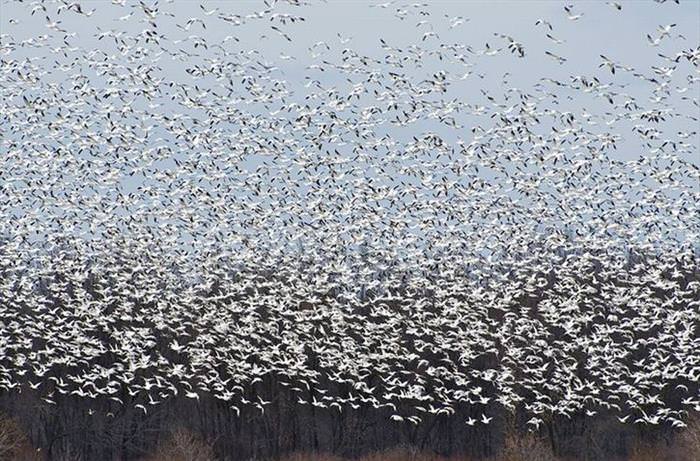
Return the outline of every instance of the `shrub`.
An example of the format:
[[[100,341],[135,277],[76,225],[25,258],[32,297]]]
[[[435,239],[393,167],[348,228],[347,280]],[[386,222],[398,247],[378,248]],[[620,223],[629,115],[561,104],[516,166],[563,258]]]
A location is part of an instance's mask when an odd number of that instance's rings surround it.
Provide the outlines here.
[[[172,432],[171,436],[161,445],[150,461],[215,461],[216,457],[211,443],[209,443],[201,437],[186,429],[178,428]]]
[[[420,452],[412,448],[398,448],[391,450],[369,454],[361,458],[361,461],[447,461],[446,459],[437,455],[429,454],[424,452]]]
[[[687,427],[679,437],[679,444],[683,454],[683,456],[689,460],[696,460],[700,459],[700,415],[695,418],[690,420]]]
[[[496,458],[497,461],[556,461],[557,459],[548,444],[539,437],[534,434],[528,433],[523,435],[519,434],[511,433],[505,437],[503,448],[501,452]]]
[[[28,444],[26,436],[16,421],[0,413],[0,459],[17,459],[21,451],[25,450]]]
[[[343,458],[328,454],[317,454],[303,453],[299,452],[297,453],[293,453],[282,457],[280,461],[344,461]]]
[[[471,458],[460,456],[445,457],[435,454],[419,451],[413,448],[397,448],[394,449],[367,454],[358,459],[357,461],[471,461]],[[280,461],[346,461],[348,459],[328,454],[293,453],[282,458]]]

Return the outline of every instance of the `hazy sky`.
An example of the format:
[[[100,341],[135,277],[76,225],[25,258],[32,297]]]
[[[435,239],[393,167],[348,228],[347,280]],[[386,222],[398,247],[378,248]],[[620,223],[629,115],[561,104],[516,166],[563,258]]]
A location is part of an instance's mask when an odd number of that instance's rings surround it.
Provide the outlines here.
[[[700,1],[658,3],[651,1],[621,1],[622,11],[603,1],[576,1],[570,14],[565,11],[566,1],[438,1],[414,4],[409,2],[311,1],[299,7],[280,0],[274,7],[273,14],[288,14],[305,20],[284,24],[259,13],[269,7],[262,1],[186,1],[158,2],[159,16],[155,19],[162,46],[170,51],[185,50],[191,57],[179,61],[149,45],[153,63],[161,69],[151,77],[162,80],[161,85],[184,83],[189,89],[221,86],[210,76],[194,78],[185,72],[222,58],[220,46],[230,53],[244,53],[263,66],[275,68],[268,77],[285,81],[290,93],[286,101],[304,104],[307,95],[316,92],[314,80],[326,88],[335,87],[340,94],[349,93],[358,81],[348,82],[345,75],[325,62],[340,63],[345,48],[384,63],[371,65],[386,71],[387,46],[405,51],[410,49],[437,50],[442,45],[466,46],[464,62],[443,62],[435,55],[424,54],[419,65],[410,64],[397,71],[408,73],[414,83],[446,70],[452,83],[444,101],[457,100],[473,107],[505,104],[504,97],[515,88],[533,94],[538,84],[559,95],[557,110],[593,114],[613,120],[616,110],[600,93],[557,87],[541,79],[546,78],[569,82],[573,76],[599,79],[603,86],[614,83],[610,88],[617,105],[631,97],[644,109],[670,108],[678,114],[670,122],[658,123],[659,139],[678,139],[677,132],[698,130],[691,116],[698,117],[698,83],[688,81],[698,77],[696,69],[685,59],[678,63],[669,85],[669,96],[663,101],[650,101],[655,84],[632,75],[636,72],[653,77],[652,66],[667,67],[672,65],[658,54],[673,56],[683,50],[695,49],[700,41]],[[133,67],[134,52],[122,57],[113,36],[133,37],[151,28],[139,2],[80,1],[85,16],[70,10],[56,11],[60,4],[45,1],[46,13],[35,3],[0,0],[0,27],[2,47],[0,55],[5,61],[32,58],[34,65],[49,72],[41,78],[41,84],[71,85],[82,73],[96,89],[113,89],[107,78],[85,63],[85,53],[93,54],[93,66],[105,53],[114,69]],[[388,131],[399,142],[432,130],[450,143],[473,140],[473,127],[492,123],[488,116],[463,115],[461,129],[453,129],[426,115],[406,128],[377,123],[373,128],[378,136]],[[631,127],[640,120],[620,119],[608,128],[621,138],[616,151],[607,153],[616,160],[630,160],[649,155],[649,149]],[[153,115],[191,110],[198,119],[206,119],[199,109],[186,108],[163,97],[162,105],[148,108],[142,97],[130,102],[144,110],[142,124],[161,123]],[[270,109],[243,99],[237,106],[251,116],[270,118]],[[507,50],[508,40],[498,35],[505,34],[523,45],[526,54],[522,59]],[[600,58],[600,54],[636,71],[611,73]],[[659,27],[674,24],[669,36],[653,47],[646,36],[659,37]],[[684,141],[697,147],[686,160],[700,164],[697,146],[700,138],[696,132]],[[353,107],[360,111],[377,103],[369,91]],[[139,184],[125,175],[120,182],[126,192],[134,192]],[[22,95],[41,97],[42,86],[26,85]],[[532,127],[536,133],[550,134],[551,121]],[[243,168],[254,169],[258,161],[254,154],[244,159]],[[546,50],[567,59],[563,65],[545,54]],[[488,42],[490,49],[503,49],[495,56],[483,55]],[[594,129],[599,134],[609,129],[601,122]],[[22,106],[17,92],[17,102],[5,101],[9,106]],[[32,46],[47,35],[46,46]],[[233,75],[234,89],[243,76]],[[195,45],[202,39],[209,49]],[[6,136],[21,137],[19,131]]]
[[[467,55],[473,76],[455,84],[461,100],[476,104],[488,103],[481,90],[501,95],[507,87],[518,87],[528,92],[543,77],[565,80],[574,75],[597,76],[604,84],[613,78],[607,69],[598,67],[602,54],[622,64],[647,71],[651,65],[667,65],[657,54],[671,55],[698,46],[700,39],[700,1],[655,3],[651,1],[621,1],[622,12],[603,1],[575,1],[573,12],[584,16],[570,21],[563,7],[570,2],[552,1],[433,1],[423,8],[411,8],[411,2],[396,1],[385,7],[378,1],[315,1],[299,8],[280,2],[274,11],[305,17],[305,21],[282,26],[274,21],[292,39],[291,43],[271,28],[269,19],[244,18],[266,8],[262,1],[201,1],[178,0],[172,2],[160,2],[160,9],[176,16],[158,16],[157,25],[171,47],[178,40],[194,36],[204,37],[208,44],[222,43],[230,52],[256,50],[262,62],[279,67],[278,78],[285,80],[303,96],[306,76],[311,76],[342,91],[350,88],[339,73],[305,69],[310,64],[337,57],[346,46],[366,56],[381,58],[387,54],[381,47],[380,37],[391,47],[404,48],[413,44],[429,47],[439,43],[467,45],[476,52],[484,49],[486,42],[493,48],[504,48],[508,42],[494,34],[507,34],[525,46],[526,57],[519,59],[507,51],[494,56]],[[72,53],[71,46],[102,50],[109,54],[117,52],[117,47],[109,37],[97,40],[99,32],[113,30],[135,35],[145,29],[144,15],[137,2],[127,0],[125,7],[106,0],[81,2],[85,11],[96,9],[89,17],[65,11],[56,14],[57,5],[46,2],[49,21],[60,21],[58,26],[75,35],[62,42],[62,35],[47,28],[47,14],[40,10],[31,15],[32,3],[2,0],[0,22],[3,39],[18,42],[49,33],[51,47],[27,47],[12,52],[12,58],[47,55],[47,63],[66,63],[81,57]],[[193,49],[191,40],[176,45],[202,55],[185,64],[162,59],[163,75],[176,81],[184,77],[183,68],[207,57],[207,51]],[[650,93],[648,83],[619,72],[614,81],[629,83],[628,95],[646,97]],[[677,23],[670,37],[654,48],[647,41],[646,34],[658,35],[657,26]],[[673,83],[682,90],[691,65],[681,62]],[[576,98],[570,101],[572,110],[583,107],[595,113],[597,103]],[[630,148],[617,150],[621,159],[637,158],[639,145],[631,143]],[[235,25],[217,18],[217,15],[241,15],[243,24]],[[423,66],[426,76],[438,71],[443,64],[436,60]],[[182,29],[189,18],[204,18],[206,29],[196,22],[187,30]],[[674,93],[674,97],[698,97],[698,84],[685,93]],[[544,54],[545,50],[568,59],[563,66]],[[423,33],[434,30],[440,37],[421,40]],[[332,50],[318,46],[311,52],[309,48],[319,41],[326,41]],[[412,12],[401,18],[395,13],[398,7]],[[450,28],[455,17],[465,18],[464,23]],[[534,25],[539,18],[551,23],[553,30],[542,24]],[[687,126],[673,125],[673,130],[693,129],[691,122]],[[697,114],[698,108],[686,101],[683,105]],[[501,78],[505,72],[511,73],[504,86]],[[559,44],[546,37],[546,33],[563,42]],[[429,15],[415,14],[418,10],[427,11]],[[223,43],[226,36],[236,37]],[[132,13],[127,20],[117,20]],[[210,16],[204,13],[217,9]],[[66,76],[56,75],[58,81]]]
[[[574,75],[596,76],[604,83],[612,77],[607,69],[598,67],[602,54],[624,65],[647,70],[652,65],[667,65],[656,54],[672,55],[681,50],[697,47],[700,37],[700,1],[656,3],[652,1],[622,1],[622,12],[603,1],[575,1],[573,12],[584,16],[571,21],[563,8],[568,2],[554,1],[433,1],[419,9],[431,13],[423,16],[409,2],[398,1],[382,8],[383,2],[349,1],[310,2],[301,8],[279,2],[274,11],[305,17],[305,21],[282,26],[275,22],[292,39],[291,43],[271,28],[268,18],[244,17],[267,8],[263,1],[160,1],[160,9],[174,13],[175,17],[159,16],[157,26],[171,46],[178,40],[193,36],[203,37],[209,44],[222,43],[226,36],[233,36],[224,45],[230,52],[256,50],[262,62],[279,67],[278,77],[304,93],[305,76],[311,76],[342,91],[349,88],[338,73],[305,69],[309,64],[336,57],[347,47],[370,57],[383,58],[387,52],[381,48],[380,37],[391,47],[402,48],[416,44],[427,47],[441,43],[466,45],[476,52],[484,49],[486,42],[493,48],[503,48],[508,42],[494,34],[507,34],[524,45],[526,56],[520,59],[506,51],[494,56],[467,55],[473,75],[455,85],[460,99],[475,104],[488,103],[482,91],[501,93],[510,85],[529,91],[543,77],[565,80]],[[109,37],[97,40],[99,32],[113,30],[135,35],[147,27],[137,2],[126,1],[126,6],[116,5],[106,0],[81,2],[85,11],[96,9],[89,17],[64,11],[56,13],[57,6],[46,2],[50,21],[61,21],[57,26],[76,35],[68,38],[69,47],[62,43],[61,34],[48,29],[46,14],[40,10],[32,15],[32,3],[3,0],[1,4],[0,27],[4,41],[18,42],[49,33],[51,47],[26,47],[12,52],[12,58],[46,56],[48,62],[66,63],[81,57],[71,52],[71,47],[102,50],[109,54],[117,52],[117,47]],[[191,63],[179,63],[162,59],[163,75],[176,81],[184,77],[183,68],[202,59],[193,57]],[[646,34],[658,35],[657,26],[677,23],[671,37],[655,47],[647,43]],[[618,74],[614,81],[629,83],[629,95],[649,94],[648,84],[632,77]],[[570,101],[572,110],[582,107],[595,112],[597,103],[576,98]],[[621,159],[637,158],[639,147],[636,143],[618,151]],[[441,63],[436,60],[420,69],[407,69],[408,73],[423,71],[427,76],[439,70]],[[235,25],[217,18],[217,15],[241,15],[243,24]],[[196,22],[187,30],[182,29],[189,18],[204,18],[206,29]],[[681,63],[683,70],[674,80],[681,89],[689,64]],[[568,59],[563,66],[545,54],[545,50]],[[318,46],[312,50],[321,56],[313,56],[309,48],[319,41],[326,41],[332,50]],[[697,97],[699,86],[695,85],[681,96]],[[395,10],[405,7],[413,13],[398,17]],[[421,40],[424,33],[433,29],[439,36]],[[539,18],[551,23],[553,30],[542,24],[534,25]],[[511,73],[505,86],[500,79],[506,71]],[[457,16],[465,21],[454,27],[449,27]],[[191,51],[192,41],[176,45]],[[546,37],[547,33],[564,43],[559,44]],[[691,129],[691,124],[672,128]],[[208,55],[200,46],[199,51],[204,58]],[[685,106],[698,111],[686,101]],[[131,14],[125,21],[117,19]]]

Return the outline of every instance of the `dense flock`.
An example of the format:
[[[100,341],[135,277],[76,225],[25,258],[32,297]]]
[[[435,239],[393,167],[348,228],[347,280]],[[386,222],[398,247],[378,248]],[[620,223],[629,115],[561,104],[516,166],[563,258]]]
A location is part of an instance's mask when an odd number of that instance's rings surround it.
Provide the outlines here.
[[[46,409],[77,398],[90,415],[131,409],[145,417],[172,399],[215,400],[235,414],[264,413],[276,403],[278,391],[293,396],[293,404],[338,414],[379,408],[387,424],[418,427],[435,417],[459,414],[464,431],[516,414],[526,429],[539,432],[554,418],[610,414],[622,424],[682,428],[700,409],[700,271],[700,162],[698,146],[700,55],[697,30],[672,23],[641,31],[633,50],[642,60],[585,45],[596,26],[588,18],[601,13],[625,22],[643,2],[556,2],[553,14],[528,24],[542,40],[534,43],[492,23],[486,41],[469,38],[478,17],[452,16],[446,3],[356,3],[363,15],[381,16],[388,30],[358,30],[355,38],[318,23],[318,10],[336,8],[335,3],[298,0],[251,2],[3,1],[0,28],[0,395],[36,394]],[[656,1],[642,6],[667,13],[684,5]]]

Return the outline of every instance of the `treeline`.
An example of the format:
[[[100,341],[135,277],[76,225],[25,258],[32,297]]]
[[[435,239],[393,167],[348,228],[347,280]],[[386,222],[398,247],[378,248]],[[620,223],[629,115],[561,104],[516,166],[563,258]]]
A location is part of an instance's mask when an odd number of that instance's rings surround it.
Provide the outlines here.
[[[397,402],[398,409],[378,405],[368,397],[339,406],[313,405],[327,395],[346,396],[358,391],[353,385],[330,377],[339,375],[332,365],[321,360],[313,347],[305,347],[300,353],[313,381],[293,382],[289,375],[270,368],[253,382],[245,383],[233,403],[225,401],[203,391],[194,398],[186,396],[182,387],[177,394],[164,397],[130,393],[127,386],[120,387],[119,392],[92,398],[56,391],[59,380],[90,368],[110,368],[114,358],[109,351],[113,337],[95,335],[92,339],[96,344],[106,344],[105,352],[88,362],[53,366],[49,374],[41,376],[33,374],[40,364],[18,364],[18,356],[0,355],[0,412],[16,421],[40,460],[144,460],[178,434],[193,434],[211,449],[211,455],[220,461],[278,459],[293,453],[328,453],[350,458],[401,447],[447,456],[463,455],[477,460],[498,456],[513,437],[525,438],[534,431],[528,422],[533,416],[527,399],[516,404],[514,411],[493,400],[485,406],[454,402],[450,413],[421,412],[419,422],[391,419],[396,414],[415,414],[415,407],[427,404],[407,398]],[[674,449],[685,430],[662,420],[659,424],[633,423],[644,410],[651,415],[658,407],[652,402],[620,422],[620,412],[598,406],[593,412],[585,407],[566,415],[543,412],[535,435],[556,457],[586,460],[627,459],[637,447],[647,444]],[[658,392],[658,399],[674,410],[684,410],[688,424],[696,417],[692,405],[682,405],[683,400],[700,394],[699,383],[681,375],[666,378]],[[649,297],[657,297],[671,318],[675,311],[687,311],[686,298],[678,298],[675,292],[700,281],[700,272],[681,264],[664,269],[677,274],[678,286],[661,289],[652,287],[645,291]],[[483,389],[483,395],[496,395],[495,383],[477,374],[502,366],[499,356],[506,351],[503,345],[496,352],[482,354],[467,365],[475,377],[472,384]],[[624,359],[630,366],[655,353],[654,337],[664,328],[661,324],[634,336],[641,342]],[[419,376],[423,371],[420,361],[435,363],[445,358],[424,347],[413,360],[392,365]],[[517,300],[515,311],[526,307],[534,318],[543,317],[543,299],[531,293]],[[604,273],[595,272],[581,277],[578,284],[599,290],[606,282],[621,285],[625,282],[607,280]],[[576,356],[581,364],[576,371],[582,382],[597,382],[596,370],[585,367],[586,356]],[[152,346],[162,357],[172,357],[171,337],[158,338]],[[387,383],[377,371],[361,378],[367,387],[383,390]],[[692,342],[698,343],[700,314],[687,320]],[[274,278],[274,273],[259,277],[261,288],[249,291],[248,297],[265,295],[265,281]],[[610,315],[602,304],[592,318],[591,330]],[[508,313],[496,308],[487,312],[495,324],[508,318]],[[566,340],[564,330],[557,325],[550,326],[551,339]],[[411,344],[421,339],[407,329],[400,342]],[[426,394],[436,395],[436,382],[424,381]],[[464,421],[481,419],[486,412],[492,420],[468,426]],[[132,310],[147,313],[154,307],[146,303],[135,306]],[[513,364],[516,377],[525,375],[525,365]],[[159,332],[146,316],[141,327]],[[17,314],[31,319],[33,312],[29,306]],[[448,388],[454,383],[446,376],[439,384]],[[672,353],[664,359],[671,366],[677,360]],[[631,263],[630,268],[645,263],[641,258]],[[234,379],[222,368],[220,377]],[[549,287],[557,282],[555,275],[550,275]],[[220,288],[212,287],[210,295],[220,294]],[[328,332],[321,327],[316,334],[327,336]],[[628,314],[633,322],[635,311],[630,308]],[[18,338],[0,338],[0,341],[14,341]],[[398,298],[409,293],[396,292]],[[553,390],[549,398],[558,398]],[[5,315],[3,322],[13,321]],[[196,337],[200,332],[188,332]]]
[[[298,396],[283,388],[274,388],[274,378],[268,378],[249,394],[252,399],[263,389],[275,396],[274,403],[266,407],[264,413],[245,408],[239,416],[219,400],[205,396],[198,402],[184,398],[176,398],[152,408],[145,414],[139,409],[106,401],[89,401],[74,397],[58,398],[55,405],[46,405],[37,394],[27,391],[11,394],[5,393],[0,400],[2,411],[14,419],[24,431],[37,459],[58,460],[145,460],[177,434],[193,434],[209,447],[217,460],[247,460],[278,459],[295,452],[331,454],[351,458],[403,447],[445,456],[466,456],[472,459],[484,459],[498,456],[506,445],[508,437],[528,438],[529,434],[522,418],[504,411],[487,425],[466,426],[464,420],[479,415],[468,408],[458,408],[453,415],[427,415],[419,425],[389,420],[390,412],[367,407],[338,411],[296,404]],[[664,447],[673,453],[685,432],[670,427],[621,424],[613,414],[599,414],[592,417],[579,414],[572,417],[553,417],[546,420],[536,436],[558,457],[584,460],[627,459],[641,446]]]

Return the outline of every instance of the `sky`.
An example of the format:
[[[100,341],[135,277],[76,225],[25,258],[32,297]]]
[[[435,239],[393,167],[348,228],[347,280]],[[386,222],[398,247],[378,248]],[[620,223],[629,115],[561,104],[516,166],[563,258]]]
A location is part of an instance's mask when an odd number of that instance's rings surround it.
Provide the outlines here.
[[[386,2],[355,0],[312,1],[302,7],[290,6],[282,2],[275,5],[276,10],[304,17],[305,21],[282,26],[291,43],[271,28],[268,19],[244,18],[268,8],[262,1],[176,1],[160,3],[162,9],[173,13],[174,17],[159,17],[158,29],[171,42],[193,36],[204,37],[208,43],[221,43],[230,51],[258,51],[262,62],[278,67],[278,76],[303,92],[306,76],[315,74],[305,68],[319,59],[336,57],[346,46],[370,57],[382,58],[386,53],[379,40],[398,48],[425,43],[420,40],[425,32],[433,30],[439,34],[439,41],[469,46],[475,51],[483,50],[487,42],[493,48],[503,48],[507,42],[493,34],[505,34],[524,44],[526,56],[521,60],[506,52],[493,56],[469,57],[476,75],[459,83],[460,98],[478,104],[487,103],[481,90],[497,93],[511,86],[528,90],[543,77],[565,80],[574,75],[597,76],[603,83],[614,77],[604,68],[599,68],[602,54],[624,65],[642,69],[659,63],[658,53],[672,55],[680,49],[695,48],[700,42],[700,2],[690,1],[657,3],[653,1],[621,1],[622,11],[603,1],[572,1],[574,14],[583,14],[578,20],[569,20],[563,7],[571,3],[551,0],[529,1],[430,1],[422,9],[431,15],[406,15],[403,20],[395,14],[396,9],[413,2],[395,1],[385,8]],[[95,10],[89,17],[64,12],[54,13],[56,6],[48,4],[48,16],[62,28],[74,34],[66,43],[113,53],[118,50],[109,38],[97,39],[100,32],[114,30],[131,34],[141,32],[146,26],[137,1],[127,1],[124,7],[105,0],[85,0],[81,2],[86,11]],[[52,49],[60,48],[67,56],[34,47],[12,52],[12,58],[47,56],[48,60],[61,62],[74,56],[58,35],[47,28],[46,12],[38,11],[32,15],[32,3],[1,0],[0,28],[4,41],[10,37],[17,42],[50,33]],[[657,48],[647,44],[646,34],[658,35],[657,26],[676,24],[672,31],[673,40],[664,40]],[[176,80],[185,76],[182,63],[162,59],[163,74]],[[341,75],[328,72],[314,72],[319,81],[344,89]],[[629,95],[649,93],[644,83],[627,75]],[[236,26],[215,17],[221,14],[242,16],[244,23]],[[637,158],[637,146],[619,150],[620,160]],[[181,29],[189,18],[205,18],[207,29],[195,24],[188,30]],[[568,60],[561,66],[543,52],[549,51]],[[426,76],[438,69],[438,64],[426,63]],[[317,45],[311,53],[310,47],[320,41],[328,42],[331,51]],[[695,84],[685,96],[698,97],[698,88]],[[464,17],[464,22],[450,29],[451,20]],[[548,20],[553,29],[534,24],[539,20]],[[683,87],[685,73],[676,79],[679,88]],[[558,44],[546,37],[547,33],[564,43]],[[693,121],[677,129],[692,128]],[[131,13],[130,17],[122,22],[117,19]],[[586,103],[574,99],[572,106]],[[501,78],[507,71],[508,85]],[[236,37],[223,43],[227,36]],[[208,17],[205,12],[217,10]],[[56,74],[57,81],[65,76]]]
[[[490,105],[489,96],[504,104],[503,95],[514,87],[528,93],[541,84],[563,95],[558,109],[614,116],[605,99],[558,90],[541,79],[568,81],[573,77],[598,78],[603,85],[613,83],[616,101],[633,96],[650,108],[658,104],[649,101],[650,84],[623,71],[614,76],[602,64],[601,55],[649,74],[650,66],[668,66],[657,54],[670,55],[697,47],[700,40],[700,2],[620,1],[622,11],[604,1],[434,1],[415,7],[413,2],[310,1],[299,7],[283,1],[274,4],[274,12],[305,18],[285,25],[260,13],[269,7],[262,1],[201,1],[178,0],[158,3],[161,14],[156,21],[165,46],[193,53],[186,62],[170,59],[166,53],[153,59],[163,82],[185,83],[203,88],[214,84],[209,77],[194,79],[185,72],[217,58],[216,44],[229,52],[246,54],[270,70],[272,78],[284,80],[292,93],[288,99],[302,103],[316,84],[346,93],[354,88],[343,73],[331,71],[323,62],[338,62],[345,48],[382,61],[388,53],[384,46],[406,50],[412,47],[437,48],[440,43],[467,47],[465,65],[444,63],[433,56],[422,56],[423,63],[400,70],[415,78],[428,78],[445,69],[451,77],[466,75],[463,80],[453,80],[447,98],[455,98],[476,107]],[[81,1],[85,16],[67,10],[57,13],[58,3],[44,2],[48,10],[31,12],[39,3],[0,0],[0,58],[19,61],[29,57],[49,72],[41,82],[65,85],[76,79],[75,66],[64,72],[60,68],[77,61],[90,85],[106,90],[113,89],[108,80],[83,65],[83,49],[118,56],[119,48],[109,34],[136,35],[149,28],[139,2]],[[698,75],[689,63],[682,60],[673,76],[669,99],[663,103],[683,115],[659,126],[661,138],[675,139],[676,133],[697,131],[696,122],[685,115],[698,117],[698,84],[687,81]],[[408,127],[377,127],[377,133],[388,129],[395,140],[406,140],[432,130],[450,142],[470,143],[475,137],[474,129],[490,122],[465,115],[462,129],[448,129],[434,120],[422,120]],[[631,132],[633,121],[617,121],[614,132],[622,137],[612,157],[625,161],[651,155],[640,139]],[[505,50],[508,41],[497,34],[508,35],[524,46],[525,56],[520,58]],[[675,23],[670,36],[653,47],[645,36],[659,36],[659,27]],[[697,147],[685,159],[700,166],[699,137],[696,132],[685,141]],[[259,103],[243,101],[242,105],[252,114],[268,117],[271,110]],[[126,192],[136,192],[144,183],[129,177],[117,178]],[[241,164],[251,172],[260,166],[266,155],[251,155]],[[164,100],[151,113],[181,112],[183,108]],[[375,104],[370,93],[359,100],[358,105],[365,108]],[[46,47],[28,46],[44,34],[49,35]],[[504,50],[494,56],[482,55],[487,46]],[[545,50],[567,59],[563,65],[545,54]],[[25,95],[40,96],[40,88],[26,87]],[[210,49],[193,46],[200,37],[205,39]],[[187,27],[188,19],[204,19],[207,28],[196,22]],[[574,21],[563,7],[573,2]],[[237,15],[236,24],[219,18]],[[440,37],[423,35],[432,30]],[[287,38],[270,26],[277,25]],[[397,9],[409,13],[396,15]]]

